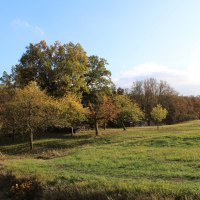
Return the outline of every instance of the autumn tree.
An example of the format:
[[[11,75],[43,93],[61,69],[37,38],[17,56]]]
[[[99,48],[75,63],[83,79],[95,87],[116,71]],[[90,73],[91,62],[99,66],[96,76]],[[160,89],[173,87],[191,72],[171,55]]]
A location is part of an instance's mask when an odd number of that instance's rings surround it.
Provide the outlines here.
[[[22,126],[21,121],[20,122],[21,117],[19,108],[15,105],[14,99],[8,101],[3,104],[3,110],[1,110],[1,129],[3,133],[10,136],[11,134],[13,142],[15,141],[15,138]]]
[[[1,80],[3,84],[0,87],[0,124],[1,132],[8,135],[12,135],[13,141],[15,140],[16,130],[16,123],[19,118],[18,114],[19,114],[18,110],[17,108],[13,106],[13,101],[15,100],[16,90],[16,89],[12,83],[11,78],[8,74],[4,72],[2,77]]]
[[[106,123],[115,119],[117,115],[117,108],[114,102],[111,98],[107,96],[103,96],[99,101],[99,103],[94,104],[90,104],[89,106],[90,110],[90,114],[89,115],[91,119],[95,122],[95,132],[98,137],[99,133],[99,128],[98,130],[99,122],[102,121],[103,121],[104,125],[104,130],[106,127]]]
[[[80,99],[76,96],[72,94],[67,94],[62,98],[58,100],[57,99],[57,104],[59,112],[58,113],[58,117],[55,124],[62,127],[71,127],[71,133],[73,136],[74,130],[74,126],[79,125],[81,122],[86,121],[86,115],[88,114],[88,110],[87,108],[83,108],[83,106],[81,103]]]
[[[102,99],[99,109],[99,115],[102,120],[103,120],[104,126],[104,130],[106,129],[106,125],[108,121],[113,121],[117,116],[117,111],[118,113],[117,107],[114,101],[111,97],[107,96],[104,96]]]
[[[195,96],[197,97],[193,96],[190,96],[189,99],[191,100],[193,107],[193,108],[195,115],[196,119],[200,119],[200,96]]]
[[[17,110],[18,108],[18,113],[20,116],[20,122],[22,127],[23,125],[24,133],[28,134],[29,138],[30,146],[30,150],[34,149],[33,148],[33,134],[39,129],[46,129],[48,125],[50,125],[52,119],[49,117],[54,117],[54,109],[54,104],[53,99],[49,97],[42,91],[39,88],[35,82],[30,82],[29,84],[22,89],[18,89],[16,93],[15,102],[14,100],[13,105]],[[15,111],[14,109],[13,112]]]
[[[26,52],[22,56],[18,64],[13,68],[13,74],[15,82],[18,87],[23,87],[27,85],[31,81],[36,81],[38,85],[41,89],[46,91],[50,96],[58,97],[62,97],[68,92],[78,93],[80,94],[87,89],[85,82],[84,75],[87,71],[88,65],[88,58],[85,51],[80,44],[76,44],[70,43],[62,45],[61,43],[57,41],[52,45],[48,46],[44,40],[36,44],[31,44],[26,48]]]
[[[166,118],[167,114],[168,113],[166,109],[164,108],[159,104],[157,106],[152,109],[151,116],[153,120],[157,123],[157,130],[159,130],[159,123]]]
[[[127,96],[121,95],[117,95],[115,98],[116,105],[118,110],[117,118],[118,120],[122,125],[124,130],[126,130],[125,123],[126,122],[135,122],[140,121],[143,117],[143,113],[137,104],[132,102]]]

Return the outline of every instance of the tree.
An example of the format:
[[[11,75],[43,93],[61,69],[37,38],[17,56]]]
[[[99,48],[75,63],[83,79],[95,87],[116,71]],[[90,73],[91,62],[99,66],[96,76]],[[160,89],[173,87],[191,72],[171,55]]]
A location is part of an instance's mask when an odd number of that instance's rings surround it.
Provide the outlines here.
[[[103,121],[104,125],[104,130],[106,129],[106,125],[108,121],[112,121],[116,118],[117,114],[117,108],[115,103],[113,99],[110,98],[112,97],[104,96],[102,99],[99,109],[99,119],[100,117]]]
[[[166,109],[164,108],[159,104],[155,107],[154,107],[151,113],[151,116],[153,119],[157,124],[157,130],[159,130],[159,123],[163,121],[162,120],[166,118],[167,114],[168,113]]]
[[[3,85],[0,86],[0,127],[2,131],[2,133],[9,135],[12,135],[13,141],[15,140],[16,130],[17,130],[16,125],[17,120],[19,120],[19,114],[18,110],[14,105],[13,107],[13,103],[15,99],[16,93],[16,89],[10,81],[10,79],[6,79],[8,78],[7,72],[6,74],[5,72],[3,76],[4,77],[2,83],[3,81]]]
[[[95,128],[95,132],[97,136],[99,133],[98,124],[101,117],[99,116],[98,116],[100,112],[99,111],[104,96],[111,96],[112,94],[113,89],[114,85],[111,80],[111,73],[110,71],[106,69],[106,65],[108,64],[106,60],[97,56],[90,56],[89,59],[88,67],[88,71],[86,75],[85,76],[86,83],[88,88],[88,91],[84,93],[83,98],[83,103],[84,105],[89,107],[92,118],[90,118],[94,124]]]
[[[20,126],[23,128],[24,132],[25,133],[29,135],[30,149],[31,151],[33,148],[33,134],[39,129],[46,129],[49,124],[50,126],[52,118],[50,118],[55,116],[54,111],[55,111],[53,99],[49,97],[42,91],[39,88],[35,82],[32,82],[22,89],[18,89],[16,92],[16,96],[12,106],[18,109],[18,115],[20,116],[18,120],[18,125],[21,124]],[[15,112],[15,109],[13,109],[13,112]]]
[[[98,137],[99,133],[98,127],[99,121],[102,121],[103,119],[104,124],[104,128],[105,130],[107,121],[111,121],[115,119],[117,115],[117,108],[114,102],[111,98],[107,96],[103,96],[99,103],[94,104],[90,104],[89,106],[90,110],[90,118],[94,121],[95,125],[95,132]]]
[[[8,135],[12,135],[12,139],[14,143],[15,139],[15,137],[21,127],[20,115],[20,111],[18,107],[16,105],[15,107],[14,99],[13,99],[9,101],[4,103],[3,106],[4,106],[3,109],[1,113],[1,129],[4,134]]]
[[[36,81],[38,85],[42,90],[46,90],[47,94],[51,96],[58,97],[62,97],[68,92],[80,94],[87,89],[86,85],[84,75],[87,71],[88,67],[88,58],[85,51],[80,44],[76,44],[70,43],[62,45],[61,43],[57,41],[52,45],[48,46],[44,40],[36,44],[31,44],[26,48],[26,52],[22,56],[19,63],[14,67],[13,72],[14,78],[17,86],[22,87],[26,86],[30,81]]]
[[[117,118],[119,122],[121,122],[122,125],[124,130],[126,130],[125,123],[126,122],[135,122],[140,121],[143,117],[143,113],[137,104],[132,102],[127,96],[121,95],[117,95],[115,98],[116,105],[118,110]]]
[[[108,65],[107,61],[104,59],[93,55],[88,58],[89,62],[88,63],[88,71],[85,75],[85,79],[88,89],[88,90],[83,97],[83,103],[86,104],[97,101],[98,101],[99,96],[101,98],[106,95],[111,95],[114,87],[114,85],[111,79],[111,73],[110,71],[106,69],[106,65]]]
[[[71,127],[71,132],[72,136],[74,132],[74,126],[80,124],[81,122],[86,121],[86,116],[88,112],[88,109],[83,107],[79,98],[72,94],[69,94],[65,96],[57,101],[58,103],[59,112],[56,124],[62,127]]]
[[[5,87],[9,88],[13,87],[13,77],[11,73],[10,75],[5,71],[4,70],[2,77],[1,76],[0,80],[4,86],[7,86]]]
[[[120,87],[118,87],[116,91],[116,94],[121,95],[125,95],[125,89],[124,89]]]

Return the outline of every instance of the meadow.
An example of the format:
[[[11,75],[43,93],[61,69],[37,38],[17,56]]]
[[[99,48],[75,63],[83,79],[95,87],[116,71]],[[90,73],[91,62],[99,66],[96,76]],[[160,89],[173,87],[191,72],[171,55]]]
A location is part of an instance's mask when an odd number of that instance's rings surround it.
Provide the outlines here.
[[[0,145],[0,199],[6,198],[15,199],[104,199],[163,199],[200,199],[200,122],[199,120],[174,125],[162,126],[158,132],[155,127],[140,127],[128,128],[126,132],[121,129],[113,129],[101,130],[101,135],[96,137],[93,130],[82,131],[72,136],[62,133],[39,134],[34,137],[34,150],[30,153],[27,141],[17,141],[13,144],[5,138],[1,138]]]

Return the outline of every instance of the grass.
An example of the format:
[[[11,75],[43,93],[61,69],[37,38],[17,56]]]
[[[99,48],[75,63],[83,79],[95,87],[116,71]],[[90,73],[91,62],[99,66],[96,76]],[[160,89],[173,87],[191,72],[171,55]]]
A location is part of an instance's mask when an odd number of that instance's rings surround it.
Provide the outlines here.
[[[26,177],[33,177],[46,188],[44,194],[45,198],[52,199],[151,199],[200,199],[200,121],[193,121],[176,125],[166,126],[162,126],[160,131],[156,131],[156,127],[147,127],[129,128],[126,132],[119,129],[109,129],[103,132],[99,137],[95,137],[93,131],[82,132],[77,134],[73,137],[63,134],[53,134],[39,135],[35,138],[34,145],[34,151],[29,154],[27,142],[17,142],[14,144],[4,141],[1,142],[0,150],[3,155],[0,164],[0,169],[4,174],[9,172],[18,179]]]

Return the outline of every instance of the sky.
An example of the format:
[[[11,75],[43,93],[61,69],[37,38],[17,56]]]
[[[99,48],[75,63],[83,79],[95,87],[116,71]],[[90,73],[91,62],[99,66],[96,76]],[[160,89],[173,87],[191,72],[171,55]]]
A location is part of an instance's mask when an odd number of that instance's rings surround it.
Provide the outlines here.
[[[16,65],[30,43],[37,43],[41,40],[46,40],[49,45],[58,40],[63,44],[68,42],[79,43],[83,46],[88,55],[97,55],[107,60],[109,64],[107,67],[112,73],[112,79],[118,87],[130,88],[134,81],[152,77],[157,79],[166,81],[177,91],[182,95],[200,95],[200,0],[56,0],[0,0],[0,77],[4,71],[10,72],[12,66]]]

